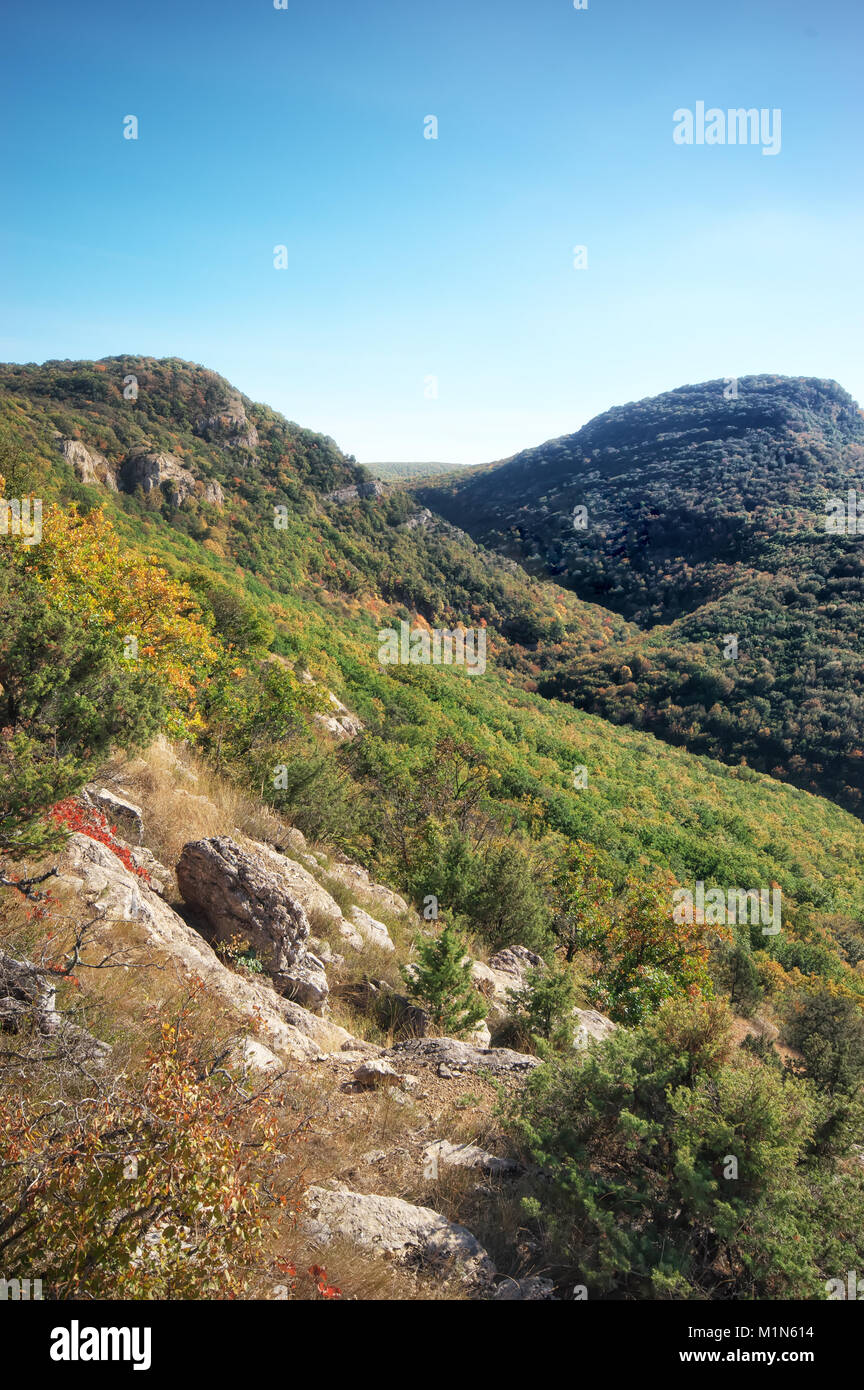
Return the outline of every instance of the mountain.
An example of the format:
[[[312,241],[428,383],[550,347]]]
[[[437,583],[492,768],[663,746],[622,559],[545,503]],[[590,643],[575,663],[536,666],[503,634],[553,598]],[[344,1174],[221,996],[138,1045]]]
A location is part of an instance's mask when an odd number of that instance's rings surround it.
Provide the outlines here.
[[[49,970],[77,1046],[117,1045],[127,1081],[95,1114],[160,1151],[145,1172],[233,1173],[232,1116],[186,1135],[171,1097],[224,1081],[228,1042],[261,1026],[314,1061],[279,1076],[278,1107],[316,1182],[350,1181],[343,1202],[417,1218],[404,1193],[426,1202],[429,1139],[506,1143],[524,1164],[512,1193],[434,1184],[435,1222],[467,1220],[511,1280],[549,1270],[548,1287],[569,1298],[576,1278],[599,1297],[819,1297],[825,1280],[858,1263],[864,1206],[859,1088],[864,1068],[864,825],[839,805],[740,763],[729,765],[615,721],[555,697],[556,682],[613,668],[621,700],[654,667],[640,656],[659,637],[701,674],[680,625],[739,595],[752,564],[730,560],[728,590],[715,558],[694,581],[694,608],[665,623],[648,621],[640,588],[654,588],[648,565],[628,599],[601,604],[543,572],[528,573],[518,544],[503,555],[462,530],[459,493],[376,481],[333,442],[250,400],[213,371],[183,361],[128,357],[0,367],[0,491],[20,508],[41,502],[39,536],[6,526],[0,536],[0,960],[0,1030],[18,1029],[33,998],[42,1012],[0,1103],[12,1153],[27,1151],[99,1233],[106,1200],[88,1189],[92,1163],[67,1173],[68,1131],[40,1135],[46,1097],[69,1094],[63,1062],[50,1086],[42,1030],[57,1026],[41,979]],[[839,388],[807,385],[805,457],[857,449],[855,416]],[[805,433],[794,386],[739,425],[738,448],[775,476],[775,435]],[[180,1061],[177,1022],[192,1005],[167,989],[179,961],[211,979],[203,1019]],[[23,1222],[20,1236],[51,1250],[68,1243],[68,1206],[47,1187],[43,1230]],[[166,973],[129,970],[119,986],[93,965],[139,944],[133,925]],[[201,1276],[178,1248],[185,1289],[243,1288],[225,1251]],[[442,631],[469,630],[483,665],[439,660]],[[120,1234],[110,1247],[125,1284],[149,1296],[153,1286]],[[408,1066],[399,1122],[366,1089]],[[746,542],[766,560],[780,541],[767,503]],[[733,1193],[717,1185],[717,1155],[740,1151],[745,1180]],[[8,1161],[0,1164],[0,1206],[30,1201]],[[169,1207],[179,1231],[224,1194]],[[619,428],[632,454],[664,452],[657,407],[653,443]],[[266,1264],[265,1291],[298,1262],[290,1233],[279,1265]],[[270,1201],[274,1176],[263,1149],[253,1191]],[[338,1247],[348,1291],[373,1288]],[[789,526],[789,554],[818,549],[811,533]],[[766,898],[777,922],[728,908]],[[482,1024],[479,1053],[459,1020],[460,1006]],[[527,516],[538,471],[530,464],[520,482]],[[465,488],[486,487],[507,465],[466,477]],[[85,1154],[103,1138],[83,1125],[75,1140]],[[382,1144],[374,1163],[358,1163],[373,1131]],[[665,467],[641,467],[661,496]],[[413,1039],[418,1025],[446,1036]],[[108,809],[129,839],[99,817]],[[401,659],[381,659],[391,638]]]
[[[839,531],[834,519],[851,492],[864,497],[864,419],[852,398],[833,381],[760,376],[685,387],[601,414],[577,432],[462,477],[416,488],[417,499],[463,526],[473,537],[589,601],[601,603],[640,629],[617,649],[574,663],[564,660],[541,684],[542,691],[713,757],[757,767],[859,810],[864,786],[862,741],[864,657],[859,643],[864,558],[854,518]]]

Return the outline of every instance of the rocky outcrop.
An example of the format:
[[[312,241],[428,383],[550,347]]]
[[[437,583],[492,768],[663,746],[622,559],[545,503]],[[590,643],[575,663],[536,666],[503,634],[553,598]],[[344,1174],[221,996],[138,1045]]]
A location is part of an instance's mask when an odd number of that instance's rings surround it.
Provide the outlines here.
[[[384,886],[373,881],[368,871],[357,864],[337,861],[327,866],[326,874],[345,886],[356,891],[369,906],[377,905],[380,910],[399,915],[410,913],[409,905],[399,894]]]
[[[346,486],[327,494],[325,500],[332,501],[341,504],[346,504],[358,500],[374,499],[384,495],[386,491],[384,485],[376,481]]]
[[[108,847],[77,832],[71,836],[63,853],[57,888],[73,892],[79,906],[84,904],[101,924],[101,931],[110,938],[112,926],[120,927],[120,942],[125,941],[121,924],[136,923],[144,935],[144,942],[158,957],[167,958],[185,978],[203,980],[210,993],[222,1001],[226,1008],[244,1020],[247,1032],[251,1025],[269,1049],[287,1057],[311,1060],[355,1041],[347,1031],[314,1014],[276,992],[264,979],[254,981],[227,968],[198,932],[181,919],[140,877],[130,871]]]
[[[312,1217],[306,1221],[307,1232],[323,1244],[339,1236],[369,1250],[451,1272],[466,1280],[488,1283],[494,1275],[494,1267],[487,1253],[470,1231],[427,1207],[417,1206],[396,1197],[361,1194],[342,1188],[334,1190],[311,1186],[307,1193],[307,1205]]]
[[[235,841],[225,836],[192,842],[184,846],[176,871],[178,886],[185,902],[206,919],[212,940],[230,942],[237,938],[248,941],[279,991],[316,1012],[322,1012],[329,990],[322,962],[307,949],[310,925],[301,901],[292,894],[285,878],[274,865],[275,854],[243,848]]]
[[[89,785],[84,792],[84,799],[104,815],[110,823],[124,830],[126,839],[135,844],[140,845],[143,835],[143,814],[141,808],[128,800],[106,789]]]
[[[335,737],[342,739],[352,738],[363,732],[364,726],[357,716],[351,713],[347,708],[333,693],[329,691],[329,700],[335,711],[333,715],[319,713],[314,716],[314,720],[317,724]]]
[[[395,952],[395,947],[386,926],[372,917],[360,907],[352,905],[349,914],[352,923],[357,929],[365,940],[389,953]]]
[[[428,527],[434,524],[435,518],[432,512],[427,508],[423,508],[408,517],[397,529],[405,531]]]
[[[512,1175],[522,1171],[522,1166],[514,1159],[496,1156],[478,1146],[466,1143],[456,1144],[446,1140],[440,1140],[426,1146],[423,1152],[424,1172],[434,1179],[437,1175],[440,1167],[451,1167],[475,1169],[491,1176]]]
[[[244,453],[252,454],[258,448],[259,438],[256,427],[247,417],[239,396],[230,400],[221,411],[196,419],[194,426],[195,433],[222,448]]]
[[[58,442],[58,446],[67,462],[71,464],[79,481],[88,485],[102,484],[111,490],[116,491],[118,485],[113,467],[101,453],[84,445],[80,440],[60,438]]]
[[[202,486],[202,497],[205,502],[220,508],[224,505],[224,493],[218,481],[214,480],[205,480]]]
[[[430,1067],[443,1067],[453,1075],[464,1072],[475,1073],[486,1071],[495,1076],[515,1076],[527,1074],[540,1064],[539,1058],[504,1048],[479,1047],[453,1038],[439,1037],[435,1038],[413,1038],[397,1043],[384,1054],[395,1063],[409,1061]]]
[[[575,1023],[574,1047],[583,1048],[589,1045],[591,1041],[603,1041],[614,1033],[618,1026],[612,1020],[593,1009],[573,1008],[573,1015]]]
[[[176,507],[195,491],[195,477],[174,455],[152,450],[145,446],[137,446],[127,453],[120,472],[120,480],[123,490],[132,493],[139,485],[146,494],[157,488],[163,488]]]

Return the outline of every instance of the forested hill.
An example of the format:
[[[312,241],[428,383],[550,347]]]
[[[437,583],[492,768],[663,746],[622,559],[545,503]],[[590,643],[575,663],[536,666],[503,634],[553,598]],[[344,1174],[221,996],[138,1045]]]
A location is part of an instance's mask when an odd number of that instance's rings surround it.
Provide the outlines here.
[[[311,1086],[290,1062],[285,1114],[292,1141],[312,1093],[319,1099],[304,1154],[328,1180],[358,1173],[355,1141],[331,1164],[328,1129],[405,1145],[389,1105],[346,1122],[345,1042],[390,1049],[409,991],[450,1046],[488,1015],[478,1065],[525,1047],[509,1132],[519,1137],[527,1187],[476,1201],[511,1273],[522,1273],[524,1229],[568,1298],[578,1278],[603,1297],[819,1298],[839,1271],[861,1267],[864,1191],[860,1097],[864,1059],[864,824],[839,806],[743,766],[726,766],[541,693],[607,700],[611,717],[658,716],[686,719],[679,741],[698,740],[700,716],[729,737],[787,740],[783,721],[802,655],[838,699],[789,708],[825,744],[850,701],[851,637],[837,665],[818,648],[855,615],[855,546],[790,527],[767,534],[762,566],[728,565],[729,589],[668,628],[641,626],[480,545],[399,485],[372,481],[334,442],[250,401],[214,373],[184,362],[121,357],[100,362],[0,368],[0,497],[20,509],[0,539],[0,965],[45,960],[61,1006],[108,1035],[131,1087],[155,1026],[174,1049],[178,1014],[161,971],[133,970],[92,1004],[79,950],[97,897],[124,936],[92,939],[100,961],[149,919],[187,954],[198,910],[184,893],[180,866],[221,845],[239,867],[240,839],[252,835],[258,885],[286,849],[290,889],[259,890],[248,920],[276,920],[306,883],[315,945],[301,999],[338,1008],[340,1054],[318,1056],[318,1033],[303,1034],[316,1056]],[[103,1170],[69,1166],[69,1132],[54,1122],[71,1091],[63,1052],[52,1091],[21,1062],[20,1007],[11,995],[0,1026],[14,1028],[15,1063],[0,1080],[0,1207],[28,1216],[37,1154],[47,1224],[23,1223],[39,1250],[55,1250],[75,1191],[74,1276],[104,1236]],[[374,1201],[418,1189],[419,1149],[450,1113],[454,1140],[488,1143],[486,1112],[467,1113],[483,1080],[435,1062],[434,1081],[469,1087],[400,1111],[418,1142],[403,1167],[367,1164]],[[273,951],[232,908],[223,945],[231,981],[262,983],[241,1023],[255,1032],[280,988],[298,1026],[317,1028]],[[380,629],[463,625],[485,635],[483,667],[381,660]],[[382,899],[341,899],[357,925],[378,934],[358,950],[320,898],[319,868],[340,923],[339,891],[359,880],[419,914],[383,918]],[[809,458],[855,427],[842,397],[814,393],[826,420],[786,448]],[[198,1081],[223,1067],[224,994],[202,1018],[211,1052],[185,1051]],[[500,956],[526,962],[517,1018],[484,993]],[[722,668],[696,624],[728,618],[721,605],[735,605],[742,652]],[[187,1143],[190,1091],[169,1050],[166,1064],[182,1085],[159,1102],[164,1129]],[[149,1267],[133,1259],[142,1237],[115,1223],[126,1241],[102,1288],[131,1273],[150,1297]],[[127,1101],[152,1153],[155,1084]],[[132,846],[94,815],[91,793],[148,839]],[[777,439],[763,417],[735,446],[773,459]],[[118,900],[104,886],[107,855],[145,896]],[[198,1139],[181,1150],[180,1176],[218,1168]],[[735,1191],[717,1181],[717,1155],[741,1153],[743,1183]],[[25,503],[41,504],[39,536],[21,531]],[[40,1067],[58,1035],[33,1032]],[[786,567],[782,584],[764,567],[775,546]],[[703,692],[704,715],[682,706],[695,689]],[[575,1022],[587,1012],[595,1033],[581,1040]],[[203,1199],[196,1184],[176,1228]],[[659,692],[675,680],[678,711]],[[282,1200],[266,1174],[255,1189]],[[184,1240],[177,1257],[195,1283]]]
[[[540,688],[614,720],[648,728],[662,737],[712,756],[747,763],[858,808],[863,790],[861,741],[863,660],[860,645],[864,555],[854,522],[835,515],[852,490],[864,501],[864,420],[853,399],[833,381],[760,376],[689,386],[604,413],[577,432],[470,475],[415,489],[419,499],[497,550],[637,624],[642,634],[621,650],[555,671]]]

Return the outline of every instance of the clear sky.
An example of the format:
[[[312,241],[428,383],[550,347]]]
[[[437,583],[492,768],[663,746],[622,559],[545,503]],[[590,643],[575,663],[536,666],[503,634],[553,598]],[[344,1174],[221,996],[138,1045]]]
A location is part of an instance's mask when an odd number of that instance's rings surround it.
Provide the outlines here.
[[[577,12],[571,0],[286,0],[278,11],[271,0],[43,0],[6,7],[0,91],[3,199],[0,208],[0,359],[23,361],[136,353],[196,360],[221,372],[247,394],[332,437],[361,461],[485,462],[569,431],[607,407],[693,381],[763,372],[833,377],[864,402],[862,272],[864,3],[851,0],[594,0]],[[782,110],[780,154],[764,155],[760,146],[675,144],[673,112],[704,105]],[[126,115],[138,116],[138,140],[122,137]],[[587,246],[587,269],[573,269],[575,245]],[[287,269],[273,268],[276,245],[287,247]],[[428,115],[438,119],[438,140],[423,138]]]

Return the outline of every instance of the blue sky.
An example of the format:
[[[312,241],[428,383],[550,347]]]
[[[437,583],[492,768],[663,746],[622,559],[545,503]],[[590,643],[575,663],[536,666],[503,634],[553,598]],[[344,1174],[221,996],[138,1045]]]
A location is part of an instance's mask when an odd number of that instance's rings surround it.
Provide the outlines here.
[[[591,0],[581,12],[568,0],[291,0],[283,11],[270,0],[147,0],[146,4],[46,0],[6,13],[0,89],[3,201],[0,216],[0,358],[19,362],[137,353],[203,362],[298,422],[331,435],[359,459],[483,462],[571,430],[607,407],[693,381],[765,371],[833,377],[864,402],[861,257],[864,9],[859,0],[654,0]],[[673,111],[701,101],[724,110],[742,106],[782,110],[782,147],[773,158],[756,146],[674,144]],[[123,139],[123,117],[138,116],[138,141]],[[588,247],[588,269],[573,269],[575,245]],[[438,140],[423,139],[427,115],[438,117]],[[287,246],[287,270],[273,268],[275,245]]]

